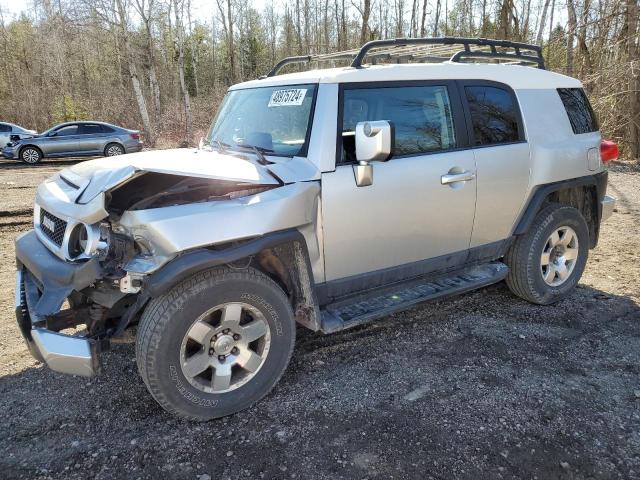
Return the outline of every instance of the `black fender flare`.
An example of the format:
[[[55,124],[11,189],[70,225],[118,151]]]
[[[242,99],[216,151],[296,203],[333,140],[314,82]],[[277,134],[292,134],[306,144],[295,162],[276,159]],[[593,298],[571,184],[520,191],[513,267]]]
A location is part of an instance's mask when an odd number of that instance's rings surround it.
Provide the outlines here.
[[[169,262],[145,279],[142,290],[150,297],[157,297],[168,291],[171,287],[197,272],[237,261],[256,254],[262,250],[286,243],[297,241],[306,247],[306,242],[302,234],[295,228],[266,234],[227,248],[219,250],[200,248],[183,253]]]
[[[588,186],[594,186],[596,190],[596,202],[597,208],[595,221],[596,227],[596,237],[590,240],[592,249],[597,242],[599,231],[599,227],[602,215],[602,201],[606,193],[608,174],[607,170],[596,174],[580,177],[537,186],[532,194],[524,211],[517,223],[512,235],[520,235],[526,233],[533,222],[536,215],[544,203],[549,194],[568,188]]]

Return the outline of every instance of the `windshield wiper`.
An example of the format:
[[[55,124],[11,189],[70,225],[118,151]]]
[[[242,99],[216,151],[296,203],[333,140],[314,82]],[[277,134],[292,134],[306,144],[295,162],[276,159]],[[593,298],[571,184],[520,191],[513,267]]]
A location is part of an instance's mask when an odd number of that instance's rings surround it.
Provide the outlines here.
[[[212,145],[216,146],[219,153],[226,153],[227,149],[231,147],[232,146],[228,144],[223,142],[218,138],[217,138],[212,141]]]
[[[264,165],[270,164],[274,163],[266,159],[263,153],[273,153],[274,150],[266,148],[253,145],[245,144],[237,144],[236,146],[240,148],[251,149],[255,153],[258,158],[259,162]]]

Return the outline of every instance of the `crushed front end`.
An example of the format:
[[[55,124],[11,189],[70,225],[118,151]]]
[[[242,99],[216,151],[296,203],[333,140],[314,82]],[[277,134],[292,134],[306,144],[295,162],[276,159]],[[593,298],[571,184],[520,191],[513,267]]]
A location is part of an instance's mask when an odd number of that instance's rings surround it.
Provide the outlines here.
[[[196,250],[210,253],[234,245],[238,241],[310,223],[316,217],[313,213],[319,187],[314,183],[293,183],[285,185],[268,172],[264,166],[243,154],[228,155],[211,151],[181,150],[135,153],[105,163],[99,160],[78,164],[55,175],[39,185],[34,206],[34,229],[19,236],[15,245],[17,269],[16,316],[23,336],[33,356],[54,370],[70,374],[92,376],[100,371],[100,354],[115,342],[131,341],[133,330],[154,290],[147,284],[174,260]]]

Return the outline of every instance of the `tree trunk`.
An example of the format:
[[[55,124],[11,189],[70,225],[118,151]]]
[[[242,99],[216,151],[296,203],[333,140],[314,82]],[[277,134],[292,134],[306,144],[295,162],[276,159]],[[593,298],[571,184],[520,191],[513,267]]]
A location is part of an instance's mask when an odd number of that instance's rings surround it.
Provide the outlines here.
[[[542,47],[542,39],[545,26],[548,9],[551,0],[545,0],[541,16],[540,23],[536,39],[536,44]]]
[[[371,11],[371,0],[364,0],[364,3],[362,11],[362,25],[361,32],[360,43],[363,44],[367,42],[369,38],[369,19]]]
[[[152,142],[153,136],[146,103],[133,57],[127,29],[127,13],[121,0],[116,0],[116,5],[118,10],[119,24],[123,38],[124,52],[134,93],[143,125],[143,129],[146,137]]]
[[[640,13],[637,0],[627,0],[625,16],[626,18],[627,42],[627,49],[629,65],[629,102],[628,113],[630,158],[640,161],[640,67],[638,39],[638,17]]]
[[[433,36],[436,37],[438,36],[438,26],[440,18],[441,8],[441,0],[437,0],[436,3],[436,7],[434,23]]]
[[[178,52],[178,71],[181,96],[182,95],[185,114],[185,138],[183,143],[187,145],[192,145],[192,117],[189,92],[186,85],[185,78],[184,67],[185,63],[184,58],[184,30],[182,14],[182,9],[183,5],[178,0],[174,0],[174,10]]]
[[[423,0],[422,9],[421,22],[420,33],[420,37],[425,37],[426,35],[426,25],[427,5],[427,0]]]
[[[191,41],[191,64],[193,72],[194,84],[194,94],[197,98],[199,94],[198,64],[198,50],[197,39],[193,35],[192,27],[191,10],[191,1],[189,0],[187,4],[187,15],[189,30]]]
[[[581,69],[580,76],[583,78],[591,73],[593,69],[592,66],[591,54],[587,45],[586,37],[587,33],[587,25],[589,16],[590,0],[584,0],[580,27],[577,31],[578,47],[578,51],[580,52],[581,60]]]
[[[568,20],[567,42],[566,49],[566,72],[568,76],[573,76],[574,50],[574,38],[576,31],[577,22],[574,1],[572,0],[567,0]]]

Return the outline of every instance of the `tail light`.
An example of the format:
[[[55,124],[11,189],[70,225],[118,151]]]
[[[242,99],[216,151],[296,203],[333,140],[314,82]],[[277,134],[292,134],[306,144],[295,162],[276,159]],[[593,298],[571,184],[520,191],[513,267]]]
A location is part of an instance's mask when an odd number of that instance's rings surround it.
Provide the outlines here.
[[[131,136],[131,138],[135,140],[140,140],[140,134],[138,133],[133,133],[129,135]]]
[[[601,159],[604,164],[617,160],[619,153],[618,147],[616,143],[612,141],[606,140],[601,141],[600,151]]]

